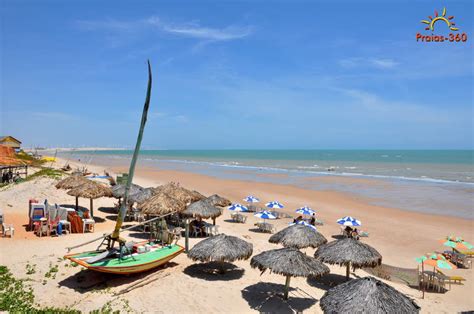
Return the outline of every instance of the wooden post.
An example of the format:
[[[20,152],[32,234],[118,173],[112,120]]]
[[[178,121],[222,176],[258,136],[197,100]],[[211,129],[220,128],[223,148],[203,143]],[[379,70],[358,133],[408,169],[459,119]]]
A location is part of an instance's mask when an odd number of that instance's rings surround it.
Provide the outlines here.
[[[78,210],[78,196],[76,196],[76,207],[75,208],[77,212]]]
[[[186,218],[185,221],[185,252],[188,253],[189,249],[189,218]]]
[[[349,262],[346,267],[346,280],[349,280],[350,274],[350,269],[351,263]]]
[[[211,219],[213,219],[213,224],[215,227],[216,223],[216,218],[215,217]]]
[[[285,290],[284,295],[284,299],[287,300],[288,298],[289,288],[291,276],[287,275],[286,277]]]
[[[93,218],[93,200],[91,197],[90,202],[90,214],[92,220]]]

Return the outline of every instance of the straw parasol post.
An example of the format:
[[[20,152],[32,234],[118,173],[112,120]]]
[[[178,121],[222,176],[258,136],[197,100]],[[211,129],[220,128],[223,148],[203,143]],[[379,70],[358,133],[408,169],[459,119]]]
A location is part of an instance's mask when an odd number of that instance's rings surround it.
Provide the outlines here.
[[[90,181],[81,175],[71,175],[58,182],[55,186],[57,189],[61,189],[70,190]],[[77,212],[78,209],[78,196],[76,196],[76,204],[75,208]]]
[[[68,195],[75,196],[76,198],[81,197],[90,199],[90,214],[93,218],[93,199],[104,197],[112,197],[112,192],[110,188],[100,183],[88,180],[87,182],[74,188],[67,192]]]
[[[299,249],[304,248],[311,247],[315,248],[323,244],[327,243],[327,240],[322,234],[308,226],[294,224],[276,233],[270,237],[269,242],[279,244],[277,243],[281,243],[284,247],[290,247]]]
[[[320,301],[320,305],[324,313],[419,313],[420,308],[413,300],[392,287],[373,277],[365,277],[346,282],[336,286],[325,293]]]
[[[288,294],[291,277],[318,277],[329,273],[329,268],[316,259],[301,252],[294,248],[282,248],[263,252],[253,257],[250,263],[253,268],[257,268],[262,271],[263,274],[269,268],[272,272],[286,276],[284,299],[288,299]]]
[[[369,267],[375,267],[381,264],[382,258],[381,254],[374,248],[360,241],[350,238],[346,238],[339,240],[333,241],[319,247],[315,253],[315,257],[324,263],[333,264],[337,264],[341,266],[346,266],[346,278],[349,279],[350,271],[350,267],[356,268]]]
[[[237,260],[244,260],[250,258],[253,252],[253,246],[252,244],[234,236],[229,236],[224,234],[220,234],[201,241],[194,246],[188,253],[188,257],[194,261],[209,262],[215,261],[220,263],[227,262],[233,262]],[[225,271],[221,267],[220,272],[222,273]]]

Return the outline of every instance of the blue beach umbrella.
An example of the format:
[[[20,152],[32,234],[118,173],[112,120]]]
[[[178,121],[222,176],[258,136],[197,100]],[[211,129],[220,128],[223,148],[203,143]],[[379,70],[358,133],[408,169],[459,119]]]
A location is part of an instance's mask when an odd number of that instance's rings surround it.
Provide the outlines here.
[[[296,210],[296,214],[297,213],[304,215],[308,215],[310,216],[316,213],[315,212],[315,211],[310,208],[311,207],[305,206],[303,207],[302,207]]]
[[[277,201],[273,201],[268,203],[267,202],[266,207],[274,209],[281,209],[285,207],[280,203]]]
[[[346,226],[352,226],[356,227],[357,226],[361,226],[361,221],[358,220],[350,216],[346,216],[338,220],[337,221],[338,224]]]
[[[310,224],[305,221],[301,220],[300,220],[295,223],[289,223],[290,227],[292,225],[303,225],[309,227],[314,230],[316,230],[316,227]]]
[[[250,195],[243,199],[245,202],[252,203],[256,203],[260,201],[259,199],[251,195]]]
[[[232,211],[243,212],[247,212],[248,210],[249,209],[245,206],[240,204],[233,204],[227,208]]]
[[[264,220],[269,219],[276,219],[277,217],[270,212],[266,211],[263,211],[259,212],[253,215],[256,217],[264,219]]]

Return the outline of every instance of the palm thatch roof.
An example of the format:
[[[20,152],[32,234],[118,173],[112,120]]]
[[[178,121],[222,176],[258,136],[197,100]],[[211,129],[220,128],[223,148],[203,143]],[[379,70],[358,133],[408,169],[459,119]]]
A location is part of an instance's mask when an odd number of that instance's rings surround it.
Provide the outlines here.
[[[151,188],[142,188],[141,190],[137,191],[134,193],[129,195],[128,199],[130,202],[134,202],[141,203],[152,197],[154,194],[154,190]]]
[[[72,196],[85,198],[94,199],[102,197],[112,197],[112,190],[108,187],[100,183],[86,179],[86,182],[74,188],[67,192],[67,194]]]
[[[317,260],[293,248],[283,248],[263,252],[253,257],[250,263],[253,268],[257,268],[263,272],[268,269],[275,273],[287,276],[300,277],[317,277],[329,273],[329,268]]]
[[[224,207],[230,206],[232,203],[231,201],[216,194],[213,195],[205,199],[207,201],[213,206]]]
[[[154,215],[158,216],[174,212],[180,212],[186,209],[186,203],[171,196],[165,193],[158,193],[147,199],[143,202],[139,203],[137,207],[142,210],[142,214]]]
[[[192,203],[181,213],[187,216],[200,217],[205,219],[210,218],[215,218],[221,215],[222,211],[218,208],[213,206],[210,202],[209,203],[206,198],[202,200]]]
[[[188,253],[188,257],[195,261],[208,262],[214,261],[223,262],[232,262],[236,260],[242,260],[247,259],[253,254],[253,246],[252,244],[234,236],[229,236],[224,234],[220,234],[201,241],[194,246]]]
[[[156,194],[164,193],[187,204],[191,204],[192,203],[206,198],[205,196],[196,191],[192,191],[182,187],[177,183],[171,182],[164,185],[156,187],[153,192]]]
[[[63,189],[67,190],[75,188],[85,183],[90,182],[91,181],[87,179],[81,175],[71,175],[63,179],[56,184],[55,187],[59,189]]]
[[[390,286],[372,277],[364,277],[366,278],[354,279],[336,286],[325,293],[320,302],[321,307],[325,313],[419,313],[420,307],[411,299]]]
[[[360,241],[350,238],[346,238],[339,240],[333,241],[319,247],[315,253],[315,257],[321,261],[330,264],[335,264],[348,266],[349,264],[354,268],[371,267],[375,267],[381,264],[382,258],[381,254],[374,248]]]
[[[113,197],[118,198],[123,198],[125,194],[126,184],[118,184],[112,187],[112,189]],[[129,194],[130,195],[140,192],[142,189],[142,187],[138,185],[134,184],[133,183],[130,187]]]
[[[322,234],[308,226],[300,225],[295,224],[284,229],[271,236],[269,240],[270,243],[281,243],[285,247],[291,247],[300,249],[303,248],[311,247],[315,248],[323,244],[327,243],[327,240]]]

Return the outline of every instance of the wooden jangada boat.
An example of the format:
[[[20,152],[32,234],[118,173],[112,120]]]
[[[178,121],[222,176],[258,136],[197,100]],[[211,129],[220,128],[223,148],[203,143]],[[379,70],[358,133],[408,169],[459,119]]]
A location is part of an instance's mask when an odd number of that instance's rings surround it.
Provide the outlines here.
[[[74,248],[100,240],[104,240],[95,251],[69,254],[64,257],[91,270],[102,272],[120,274],[131,274],[146,271],[162,265],[166,263],[185,250],[182,246],[175,244],[162,247],[153,243],[149,243],[140,247],[143,251],[134,252],[134,243],[126,243],[125,239],[120,237],[120,230],[126,214],[129,192],[132,182],[136,163],[140,148],[148,111],[150,101],[152,80],[151,67],[148,60],[148,82],[147,93],[142,116],[139,132],[130,168],[124,196],[113,233],[88,242],[72,248]],[[151,219],[153,220],[158,219],[164,216]],[[118,242],[118,248],[114,246]],[[105,244],[105,248],[100,248]]]

